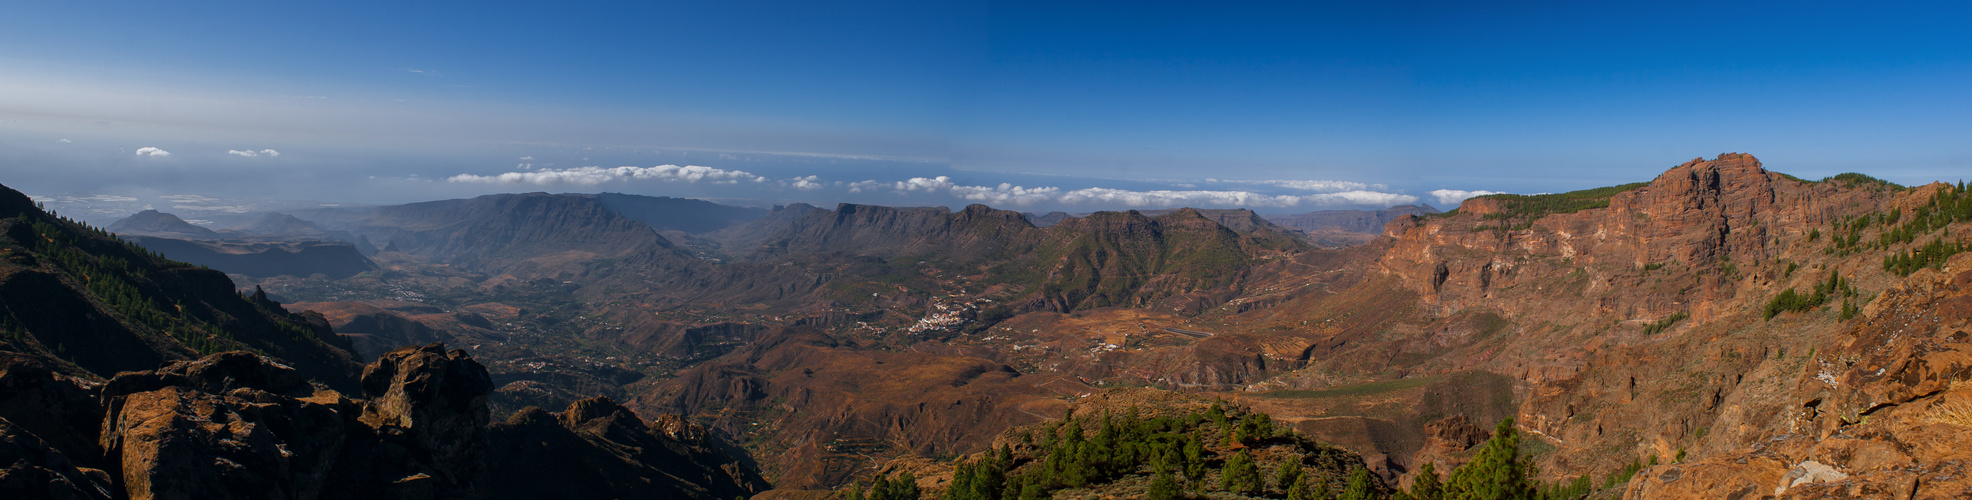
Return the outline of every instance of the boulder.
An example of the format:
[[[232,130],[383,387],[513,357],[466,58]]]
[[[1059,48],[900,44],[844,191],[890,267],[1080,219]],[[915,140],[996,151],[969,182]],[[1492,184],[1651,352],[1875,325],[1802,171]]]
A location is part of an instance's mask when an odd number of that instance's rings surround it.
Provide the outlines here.
[[[432,469],[429,474],[448,485],[469,486],[481,468],[486,445],[486,425],[491,421],[487,402],[494,386],[487,370],[462,350],[446,351],[442,344],[434,344],[404,347],[386,353],[364,370],[360,385],[368,399],[364,405],[361,420],[389,441],[405,447],[415,456],[428,458]]]

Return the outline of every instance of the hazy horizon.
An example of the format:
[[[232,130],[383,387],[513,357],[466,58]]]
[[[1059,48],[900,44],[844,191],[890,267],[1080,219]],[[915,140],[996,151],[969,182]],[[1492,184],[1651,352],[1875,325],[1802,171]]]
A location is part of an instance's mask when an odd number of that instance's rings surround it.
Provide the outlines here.
[[[1972,100],[1972,41],[1957,34],[1969,16],[1962,6],[1825,4],[1474,5],[1430,2],[1398,5],[1201,6],[1155,3],[1052,4],[1015,2],[802,4],[765,2],[706,5],[344,4],[325,6],[221,2],[192,7],[102,2],[0,6],[0,182],[50,202],[269,209],[294,204],[392,204],[511,192],[618,192],[767,204],[989,205],[1026,212],[1245,207],[1272,214],[1426,203],[1448,209],[1472,194],[1558,192],[1646,180],[1683,161],[1728,152],[1752,152],[1773,169],[1811,179],[1853,170],[1905,184],[1956,179],[1972,159],[1964,143]]]

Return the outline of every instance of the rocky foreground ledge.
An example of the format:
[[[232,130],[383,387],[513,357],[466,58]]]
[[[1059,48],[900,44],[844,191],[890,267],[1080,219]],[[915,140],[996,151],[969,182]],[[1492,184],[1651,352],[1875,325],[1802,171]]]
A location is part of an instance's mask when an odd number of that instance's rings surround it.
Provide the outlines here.
[[[728,498],[751,495],[769,487],[750,464],[733,456],[703,428],[677,418],[662,416],[654,427],[605,397],[579,401],[558,415],[530,407],[504,423],[490,423],[487,401],[493,385],[486,370],[462,351],[435,344],[394,349],[366,367],[361,378],[362,399],[354,399],[305,379],[289,365],[248,352],[229,352],[170,364],[153,371],[121,373],[104,383],[66,376],[30,355],[19,354],[0,343],[0,498],[117,499],[263,498],[274,499],[361,498],[423,499],[484,498]]]

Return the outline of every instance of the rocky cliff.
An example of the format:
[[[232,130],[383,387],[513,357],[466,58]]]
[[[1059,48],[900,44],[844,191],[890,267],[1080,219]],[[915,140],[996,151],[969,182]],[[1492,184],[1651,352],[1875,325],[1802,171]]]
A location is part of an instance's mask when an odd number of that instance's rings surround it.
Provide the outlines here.
[[[1541,463],[1551,475],[1602,474],[1633,464],[1680,462],[1645,469],[1628,493],[1634,497],[1879,497],[1951,497],[1965,494],[1950,469],[1958,449],[1946,411],[1952,381],[1963,376],[1952,357],[1956,266],[1945,263],[1966,218],[1942,213],[1964,194],[1943,183],[1906,189],[1857,175],[1809,182],[1767,170],[1750,155],[1728,154],[1678,165],[1649,183],[1558,195],[1481,197],[1469,200],[1451,215],[1401,218],[1386,227],[1392,247],[1378,259],[1378,268],[1419,299],[1421,323],[1470,314],[1498,314],[1504,334],[1439,344],[1422,363],[1399,357],[1371,364],[1371,370],[1399,367],[1422,375],[1465,365],[1513,378],[1520,422],[1557,450]],[[1904,276],[1915,261],[1938,269]],[[1371,341],[1404,346],[1409,339]]]
[[[1818,344],[1821,348],[1789,353],[1791,369],[1771,372],[1777,386],[1760,401],[1729,401],[1735,405],[1760,409],[1735,413],[1736,427],[1721,429],[1722,436],[1702,444],[1712,452],[1690,462],[1646,468],[1628,489],[1627,498],[1760,496],[1770,494],[1790,498],[1964,498],[1972,494],[1966,467],[1972,461],[1967,430],[1972,427],[1972,389],[1960,382],[1972,377],[1972,278],[1972,255],[1960,254],[1936,270],[1923,269],[1885,292],[1865,308],[1859,320],[1847,323]]]
[[[515,432],[514,424],[489,426],[486,402],[492,387],[485,369],[462,352],[433,345],[394,350],[366,368],[359,400],[306,380],[299,372],[275,360],[246,352],[225,352],[148,371],[122,373],[102,384],[65,377],[25,355],[0,349],[0,455],[8,459],[0,472],[0,491],[17,498],[592,498],[598,491],[621,497],[725,499],[761,491],[767,486],[743,461],[733,458],[704,429],[668,418],[653,426],[606,400],[583,401],[556,416],[534,409],[524,412],[533,432]],[[566,482],[582,476],[550,477],[542,473],[580,464],[583,471],[611,473],[606,483]]]

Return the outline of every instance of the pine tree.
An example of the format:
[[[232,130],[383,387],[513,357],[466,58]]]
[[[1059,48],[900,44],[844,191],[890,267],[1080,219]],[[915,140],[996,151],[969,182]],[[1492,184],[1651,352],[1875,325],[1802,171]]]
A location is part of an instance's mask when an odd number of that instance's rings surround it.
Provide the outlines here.
[[[1441,500],[1445,497],[1440,478],[1432,462],[1426,461],[1414,477],[1410,495],[1414,500]]]
[[[1027,483],[1020,492],[1018,500],[1043,500],[1049,498],[1049,496],[1045,489],[1040,484],[1034,483]]]
[[[1149,486],[1146,495],[1149,500],[1173,500],[1179,498],[1181,492],[1172,474],[1167,470],[1160,469]]]
[[[1242,450],[1228,459],[1222,471],[1221,488],[1226,491],[1251,495],[1258,495],[1264,483],[1257,466],[1248,450]]]
[[[1472,461],[1454,471],[1445,485],[1445,496],[1452,498],[1517,499],[1534,498],[1535,492],[1528,480],[1530,466],[1518,456],[1519,437],[1513,426],[1513,418],[1507,418],[1498,424],[1492,437],[1482,447]]]
[[[1286,491],[1305,474],[1298,459],[1293,459],[1282,463],[1278,467],[1275,476],[1275,483],[1281,491]]]
[[[1305,473],[1297,473],[1294,478],[1291,484],[1286,487],[1287,495],[1287,500],[1317,500],[1310,488],[1308,481],[1308,475]],[[1299,467],[1294,468],[1299,470]]]
[[[1183,450],[1186,467],[1186,476],[1193,482],[1202,480],[1206,472],[1204,450],[1201,439],[1197,436],[1187,439]]]
[[[1360,466],[1355,466],[1340,500],[1372,500],[1376,498],[1377,490],[1368,470]]]

